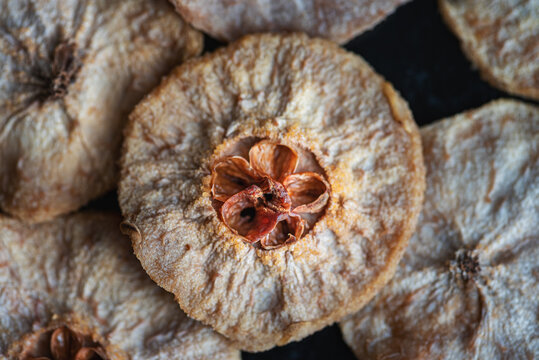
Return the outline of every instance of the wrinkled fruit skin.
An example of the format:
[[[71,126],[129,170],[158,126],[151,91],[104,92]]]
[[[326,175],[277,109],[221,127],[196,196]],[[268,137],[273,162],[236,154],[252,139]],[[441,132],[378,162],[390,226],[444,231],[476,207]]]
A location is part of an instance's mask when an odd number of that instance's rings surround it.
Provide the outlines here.
[[[156,286],[140,267],[140,263],[131,253],[131,245],[119,231],[120,217],[112,214],[82,213],[35,225],[29,225],[7,217],[0,217],[0,352],[10,360],[28,360],[41,357],[79,360],[100,358],[105,360],[134,359],[239,359],[239,351],[232,349],[226,340],[207,327],[189,318],[179,309],[172,296]]]
[[[203,36],[185,23],[165,0],[95,1],[73,0],[0,0],[0,210],[30,222],[44,221],[77,209],[92,199],[112,189],[117,183],[117,164],[122,136],[121,131],[132,108],[174,65],[201,52]]]
[[[189,23],[219,39],[227,41],[235,40],[246,34],[262,32],[288,32],[293,31],[304,32],[313,37],[326,38],[340,43],[344,43],[356,36],[373,27],[394,11],[399,6],[409,0],[294,0],[242,0],[230,2],[225,1],[205,0],[192,1],[188,0],[169,0],[175,5],[177,10]]]
[[[119,201],[135,253],[152,279],[174,295],[184,311],[230,338],[241,349],[259,351],[301,339],[363,306],[390,278],[413,230],[420,211],[424,188],[424,172],[419,133],[406,104],[395,91],[358,56],[346,52],[333,43],[299,34],[281,35],[250,35],[224,48],[178,67],[135,109],[126,128],[119,193]],[[215,208],[215,199],[212,193],[212,168],[220,160],[232,155],[249,159],[249,149],[260,140],[287,145],[299,153],[295,173],[313,172],[324,175],[330,187],[328,205],[301,239],[289,245],[266,249],[254,246],[224,224]]]
[[[539,3],[535,0],[439,0],[441,14],[449,26],[458,37],[463,50],[469,59],[478,67],[482,77],[492,85],[505,91],[517,95],[539,100],[539,23],[537,19],[539,12]]]
[[[533,359],[538,356],[539,279],[539,236],[537,231],[539,194],[539,107],[512,100],[498,100],[472,111],[457,115],[421,129],[427,173],[427,187],[424,206],[414,235],[394,277],[367,306],[340,324],[344,338],[359,359]]]

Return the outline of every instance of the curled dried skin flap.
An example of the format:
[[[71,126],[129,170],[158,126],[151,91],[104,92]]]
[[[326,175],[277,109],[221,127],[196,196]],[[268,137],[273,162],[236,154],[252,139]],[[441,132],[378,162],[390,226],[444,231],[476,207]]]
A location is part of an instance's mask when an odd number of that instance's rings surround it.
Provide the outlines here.
[[[221,209],[221,215],[224,223],[228,227],[235,233],[245,238],[250,242],[256,242],[270,233],[275,227],[279,218],[279,213],[272,210],[262,205],[261,200],[264,194],[261,188],[255,185],[253,185],[231,197],[224,203]]]
[[[215,165],[213,169],[212,186],[212,193],[215,199],[223,202],[232,196],[240,192],[249,186],[261,180],[260,178],[253,170],[247,161],[247,160],[239,156],[232,156],[226,158]]]
[[[312,172],[304,172],[306,173],[301,173],[289,175],[284,181],[283,184],[286,188],[291,199],[293,211],[297,213],[313,213],[320,212],[328,202],[329,196],[329,191],[330,187],[327,181],[319,174]]]
[[[265,237],[261,241],[261,246],[265,249],[273,249],[296,242],[302,235],[305,227],[303,219],[298,215],[291,213],[289,214],[282,214],[274,229]]]
[[[277,181],[281,181],[296,170],[298,162],[298,155],[296,151],[285,145],[281,144],[277,144],[268,140],[262,140],[254,145],[249,152],[249,158],[251,166],[257,171]]]

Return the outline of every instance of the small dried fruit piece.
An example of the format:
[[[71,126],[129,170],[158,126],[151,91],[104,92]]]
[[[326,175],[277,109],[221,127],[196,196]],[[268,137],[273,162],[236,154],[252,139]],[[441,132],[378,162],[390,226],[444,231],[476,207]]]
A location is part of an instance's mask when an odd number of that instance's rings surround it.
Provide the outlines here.
[[[472,111],[461,114],[421,129],[427,173],[427,187],[424,207],[415,233],[394,277],[365,308],[340,324],[344,337],[359,359],[530,359],[536,358],[539,347],[539,324],[537,320],[539,316],[539,236],[537,230],[539,219],[539,107],[512,100],[499,100]]]
[[[535,0],[439,0],[441,12],[445,20],[461,41],[462,49],[471,61],[478,67],[483,78],[491,84],[507,92],[539,100],[539,2]]]
[[[133,106],[176,64],[199,53],[202,48],[203,36],[182,20],[165,0],[118,0],[96,1],[72,0],[0,0],[0,210],[32,222],[44,221],[74,210],[114,187],[117,181],[117,162],[119,155],[122,129]]]
[[[136,359],[240,359],[239,351],[233,349],[226,340],[209,328],[187,317],[170,296],[148,278],[131,252],[129,241],[119,232],[120,216],[109,214],[81,213],[41,224],[29,225],[7,217],[0,217],[0,352],[9,360],[91,360]]]
[[[261,34],[249,36],[227,47],[176,68],[133,112],[126,130],[119,195],[119,200],[125,219],[139,230],[132,233],[133,248],[149,275],[161,286],[175,295],[182,308],[191,316],[213,326],[244,350],[259,351],[300,339],[358,309],[366,303],[390,278],[413,230],[420,210],[424,188],[424,172],[419,133],[406,104],[391,87],[358,56],[348,53],[331,42],[298,34],[283,35]],[[170,151],[158,151],[158,145],[168,143]]]
[[[321,37],[343,43],[373,27],[391,13],[400,5],[410,0],[341,0],[337,1],[329,0],[244,0],[226,1],[204,0],[193,1],[187,0],[170,0],[185,19],[196,27],[219,39],[229,41],[234,40],[245,34],[264,32],[299,31],[304,32],[313,37]]]

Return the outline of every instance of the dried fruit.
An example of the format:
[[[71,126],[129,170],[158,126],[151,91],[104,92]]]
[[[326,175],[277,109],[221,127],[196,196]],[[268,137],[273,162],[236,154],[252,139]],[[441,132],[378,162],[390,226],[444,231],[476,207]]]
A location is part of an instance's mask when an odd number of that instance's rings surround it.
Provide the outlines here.
[[[28,221],[43,221],[73,210],[114,187],[117,180],[116,164],[120,149],[121,131],[129,112],[145,93],[149,91],[173,65],[200,52],[202,48],[202,35],[185,23],[165,0],[95,1],[71,0],[0,0],[0,209]]]
[[[134,111],[126,128],[119,195],[119,199],[136,255],[154,281],[175,295],[178,302],[189,315],[210,325],[233,340],[237,346],[254,352],[300,339],[358,309],[390,278],[414,228],[424,191],[424,172],[419,133],[406,104],[391,87],[359,57],[341,49],[334,43],[297,34],[287,35],[250,35],[227,47],[176,68]],[[228,227],[219,214],[219,202],[231,204],[225,210]],[[283,213],[289,216],[276,224]],[[299,215],[293,210],[305,206]],[[263,244],[250,244],[260,238]],[[261,176],[261,183],[250,183]]]
[[[467,112],[421,129],[427,173],[427,187],[424,206],[415,235],[411,239],[395,276],[369,304],[341,324],[344,337],[359,359],[531,359],[537,357],[539,346],[539,296],[539,239],[537,230],[539,194],[539,107],[512,100],[499,100],[472,111]]]
[[[511,93],[539,100],[539,23],[538,19],[539,9],[539,3],[535,0],[439,0],[442,15],[450,27],[460,39],[463,50],[468,57],[479,69],[483,77],[492,85]]]
[[[138,261],[131,253],[131,246],[119,231],[120,218],[116,215],[88,213],[82,213],[31,226],[10,218],[0,217],[0,353],[8,359],[96,360],[127,359],[239,359],[239,351],[233,349],[225,339],[207,327],[187,317],[179,308],[171,296],[154,284],[141,269]]]
[[[344,43],[363,32],[373,27],[391,13],[399,6],[410,0],[302,0],[298,1],[280,0],[241,0],[232,2],[208,0],[191,1],[187,0],[170,0],[186,20],[202,30],[219,39],[229,41],[234,40],[245,34],[264,32],[296,31],[305,32],[311,36],[325,38]]]

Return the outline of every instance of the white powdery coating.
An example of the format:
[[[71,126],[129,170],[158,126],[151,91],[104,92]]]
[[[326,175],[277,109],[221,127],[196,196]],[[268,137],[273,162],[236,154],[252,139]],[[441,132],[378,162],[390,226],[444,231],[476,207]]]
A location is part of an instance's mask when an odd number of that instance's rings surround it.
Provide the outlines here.
[[[427,186],[424,205],[415,234],[411,239],[395,276],[381,292],[362,310],[341,323],[344,338],[360,359],[531,359],[539,357],[539,264],[539,237],[537,225],[539,221],[539,108],[512,100],[499,100],[472,111],[457,115],[421,129],[427,173]],[[480,270],[466,281],[461,278],[463,274],[455,265],[456,252],[464,250],[477,257]]]
[[[440,9],[446,21],[459,38],[461,42],[463,50],[479,69],[483,77],[494,86],[511,93],[528,97],[539,100],[539,1],[535,0],[440,0]]]
[[[132,251],[128,240],[119,231],[120,216],[107,214],[82,213],[58,219],[54,221],[37,225],[26,225],[18,221],[0,216],[0,353],[13,360],[17,359],[26,337],[32,333],[59,324],[64,324],[86,335],[92,335],[106,350],[110,360],[125,359],[239,359],[239,351],[232,349],[226,340],[209,328],[187,317],[174,301],[173,297],[153,283],[144,272]]]

